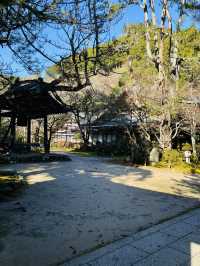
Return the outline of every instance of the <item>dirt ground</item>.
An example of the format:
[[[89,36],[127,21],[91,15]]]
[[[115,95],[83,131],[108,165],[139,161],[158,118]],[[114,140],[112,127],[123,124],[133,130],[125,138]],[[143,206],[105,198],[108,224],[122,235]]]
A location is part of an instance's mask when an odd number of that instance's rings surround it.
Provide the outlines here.
[[[18,196],[8,201],[0,202],[0,265],[7,266],[33,266],[59,265],[74,257],[131,234],[161,221],[179,214],[184,211],[200,204],[200,177],[193,175],[184,175],[167,170],[163,170],[147,167],[136,168],[108,163],[105,159],[73,156],[71,162],[58,162],[34,164],[25,164],[11,165],[5,169],[16,169],[26,177],[28,185]]]

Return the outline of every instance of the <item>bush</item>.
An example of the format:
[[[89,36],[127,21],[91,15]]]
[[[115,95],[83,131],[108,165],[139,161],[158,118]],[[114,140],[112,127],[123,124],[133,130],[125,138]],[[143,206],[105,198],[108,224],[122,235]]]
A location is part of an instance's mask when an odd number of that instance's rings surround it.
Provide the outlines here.
[[[184,162],[180,162],[180,163],[174,166],[174,169],[185,174],[192,174],[190,173],[194,174],[196,171],[194,167],[190,164],[188,164]]]
[[[197,144],[196,147],[197,157],[199,163],[200,155],[200,144]]]
[[[126,82],[125,80],[121,78],[118,83],[119,87],[121,87],[125,86]]]
[[[182,151],[188,151],[192,150],[192,148],[191,144],[187,143],[185,143],[182,147]]]
[[[174,149],[175,150],[165,150],[162,155],[162,162],[166,163],[170,168],[174,166],[183,162],[183,158],[182,153],[181,153],[178,151]]]
[[[196,157],[193,153],[191,157],[191,162],[195,164],[198,164],[199,163],[200,153],[200,146],[198,145],[196,145],[196,149],[197,153]],[[185,151],[192,151],[192,147],[191,144],[187,143],[183,145],[182,149],[183,153]]]
[[[199,162],[199,156],[197,155],[193,155],[192,153],[191,158],[191,162],[195,165],[197,165]]]
[[[118,85],[120,87],[124,87],[130,80],[130,79],[129,75],[125,74],[123,74],[119,80]]]

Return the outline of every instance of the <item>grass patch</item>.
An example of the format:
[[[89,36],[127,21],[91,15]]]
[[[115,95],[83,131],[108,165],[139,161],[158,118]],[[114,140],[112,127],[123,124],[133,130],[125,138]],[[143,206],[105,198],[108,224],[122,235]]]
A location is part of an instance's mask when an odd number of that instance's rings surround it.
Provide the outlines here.
[[[191,157],[191,163],[189,164],[184,161],[184,153],[177,150],[173,149],[175,150],[165,150],[162,154],[162,158],[160,162],[156,163],[155,162],[152,166],[159,168],[165,168],[170,169],[186,174],[200,174],[200,163],[196,159]]]
[[[84,151],[76,149],[70,148],[60,147],[62,148],[56,147],[52,147],[51,150],[53,152],[59,151],[60,152],[65,152],[77,155],[83,157],[95,157],[100,155],[95,151]]]
[[[176,171],[179,172],[186,174],[200,174],[200,164],[192,164],[194,163],[188,164],[184,162],[180,162],[179,164],[174,164],[169,167],[169,164],[165,162],[161,161],[161,162],[154,164],[153,167],[160,168],[171,169]]]

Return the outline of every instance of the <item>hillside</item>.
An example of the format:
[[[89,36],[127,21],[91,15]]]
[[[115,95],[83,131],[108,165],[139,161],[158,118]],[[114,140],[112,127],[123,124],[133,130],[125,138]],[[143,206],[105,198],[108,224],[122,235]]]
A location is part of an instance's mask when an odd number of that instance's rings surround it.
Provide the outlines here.
[[[154,66],[149,61],[146,55],[145,38],[145,30],[143,24],[130,24],[124,28],[124,34],[118,38],[106,44],[102,47],[103,53],[102,57],[103,67],[105,71],[109,72],[109,75],[103,75],[99,74],[90,78],[94,87],[107,93],[114,92],[118,93],[125,87],[131,87],[136,84],[144,88],[148,87],[149,88],[153,86],[157,77],[157,73]],[[187,82],[192,82],[199,83],[200,77],[200,31],[193,26],[178,33],[174,33],[179,44],[178,49],[178,55],[181,62],[180,73],[180,87],[184,86]],[[58,65],[54,65],[49,67],[47,71],[46,78],[48,79],[59,76],[60,72]],[[167,47],[168,41],[166,38],[165,44]]]

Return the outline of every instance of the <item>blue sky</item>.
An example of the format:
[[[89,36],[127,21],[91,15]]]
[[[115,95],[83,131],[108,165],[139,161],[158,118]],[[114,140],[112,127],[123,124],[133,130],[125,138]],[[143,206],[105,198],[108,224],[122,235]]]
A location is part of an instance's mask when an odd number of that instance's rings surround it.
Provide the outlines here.
[[[110,38],[118,36],[122,34],[123,32],[124,25],[131,23],[138,23],[143,22],[143,14],[141,9],[137,6],[131,6],[124,11],[121,20],[116,24],[111,27],[109,35]],[[3,59],[6,63],[12,67],[16,76],[25,76],[30,75],[23,67],[20,63],[16,61],[16,60],[10,51],[6,48],[0,48],[0,54]],[[57,35],[56,31],[51,29],[47,29],[45,33],[48,37],[49,38],[55,41],[57,40]],[[47,67],[53,64],[40,56],[39,57],[41,63],[41,67],[43,71],[43,75],[44,74],[46,67]],[[50,55],[54,55],[55,53],[55,48],[51,47],[47,47],[46,49]],[[192,22],[190,19],[186,19],[184,24],[185,28],[190,26]],[[175,7],[172,11],[172,14],[173,18],[176,18],[176,12]],[[159,10],[159,7],[157,7],[157,10]]]

